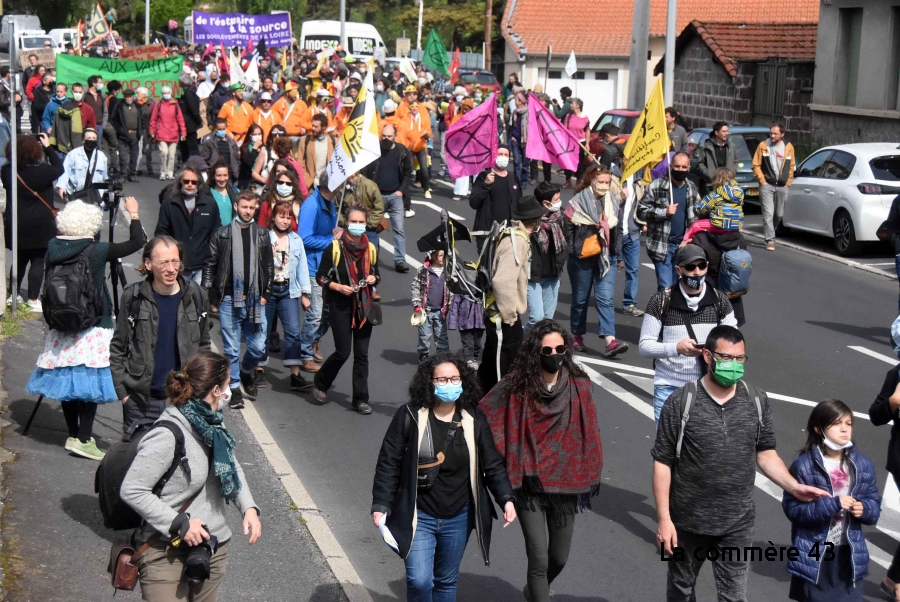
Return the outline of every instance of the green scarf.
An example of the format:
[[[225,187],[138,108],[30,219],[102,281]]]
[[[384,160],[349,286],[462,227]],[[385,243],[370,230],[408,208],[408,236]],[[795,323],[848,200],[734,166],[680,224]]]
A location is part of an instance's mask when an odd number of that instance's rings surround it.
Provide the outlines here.
[[[231,433],[223,426],[224,414],[220,411],[214,412],[206,401],[198,398],[191,398],[184,404],[176,406],[188,421],[194,430],[213,451],[213,467],[221,482],[223,496],[226,502],[234,501],[242,486],[237,473],[236,462],[234,452],[235,440]]]

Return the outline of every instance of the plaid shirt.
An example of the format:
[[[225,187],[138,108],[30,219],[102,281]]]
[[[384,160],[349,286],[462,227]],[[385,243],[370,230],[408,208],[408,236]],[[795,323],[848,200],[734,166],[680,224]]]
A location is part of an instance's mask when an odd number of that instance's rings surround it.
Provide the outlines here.
[[[646,222],[648,228],[646,244],[649,257],[656,262],[665,262],[667,257],[671,226],[671,216],[667,215],[667,208],[671,203],[669,192],[669,177],[665,176],[651,182],[640,201],[637,208],[637,216],[639,220]],[[686,196],[685,219],[688,227],[697,219],[694,208],[700,201],[699,193],[696,185],[690,180],[686,180],[685,184],[688,188]]]

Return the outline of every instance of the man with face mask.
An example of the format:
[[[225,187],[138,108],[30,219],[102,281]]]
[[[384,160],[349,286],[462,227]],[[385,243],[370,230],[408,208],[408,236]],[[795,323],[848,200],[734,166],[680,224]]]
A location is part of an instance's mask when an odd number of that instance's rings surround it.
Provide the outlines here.
[[[229,166],[232,179],[235,181],[239,173],[239,147],[233,138],[228,137],[227,132],[227,124],[225,119],[220,118],[215,120],[213,132],[206,136],[201,146],[200,155],[209,165],[213,164],[220,158],[224,159]]]
[[[502,144],[498,146],[498,151],[494,166],[481,172],[475,179],[469,199],[470,207],[476,211],[473,231],[489,231],[495,223],[508,222],[512,220],[513,209],[522,197],[522,191],[515,174],[507,170],[510,160],[510,153],[508,145]],[[480,250],[484,236],[477,236],[476,241]]]
[[[695,184],[687,178],[690,170],[690,156],[683,152],[678,152],[672,157],[670,182],[668,174],[651,182],[637,206],[637,219],[646,223],[647,229],[646,245],[648,254],[655,265],[658,289],[661,290],[672,287],[678,279],[672,259],[688,227],[697,219],[693,209],[700,201],[699,193]]]
[[[64,154],[83,144],[83,133],[86,128],[97,130],[97,122],[93,111],[89,105],[83,103],[84,88],[82,84],[76,83],[72,85],[73,98],[65,101],[59,101],[59,93],[66,94],[64,85],[57,85],[57,101],[61,103],[57,105],[52,115],[52,126],[50,130],[50,144],[56,147],[58,153]],[[46,120],[54,104],[50,104],[45,110],[44,120]]]
[[[318,181],[324,171],[334,152],[336,140],[332,135],[327,133],[328,122],[326,117],[320,113],[312,117],[310,133],[300,138],[298,148],[306,182],[314,183]]]
[[[238,83],[234,83],[231,87],[232,96],[231,100],[222,107],[219,112],[218,117],[226,120],[229,137],[233,138],[236,143],[240,144],[250,127],[253,109],[251,105],[243,100],[244,96],[244,89],[242,84]]]
[[[65,171],[57,182],[59,193],[62,198],[82,190],[89,184],[107,181],[108,173],[108,160],[105,154],[98,149],[98,133],[91,128],[84,130],[82,146],[76,148],[67,154],[63,163]]]
[[[154,236],[168,235],[180,243],[184,250],[183,276],[200,284],[204,263],[209,255],[209,243],[212,235],[221,224],[218,206],[207,187],[202,186],[203,182],[200,172],[191,167],[186,167],[179,174],[173,185],[168,188],[161,204],[157,225]]]
[[[299,140],[299,137],[306,134],[308,130],[303,124],[309,108],[307,104],[301,97],[301,90],[297,82],[290,80],[285,85],[284,94],[273,106],[273,111],[278,117],[278,123],[284,126],[287,134],[294,140]]]
[[[428,139],[433,136],[428,110],[423,103],[418,103],[418,90],[414,85],[406,86],[404,97],[396,111],[396,115],[405,129],[405,143],[411,153],[418,159],[419,167],[419,179],[427,200],[431,198],[430,178],[428,173],[427,152]]]
[[[134,176],[137,165],[141,134],[144,128],[142,111],[135,103],[135,90],[128,89],[123,93],[124,102],[117,104],[111,117],[111,124],[115,129],[117,135],[120,165],[119,169],[129,182],[136,182]]]
[[[218,79],[218,73],[214,67],[208,73],[204,72],[201,72],[198,77],[198,86],[197,91],[198,97],[202,100],[207,100],[213,92],[216,86]]]
[[[170,236],[152,238],[144,247],[140,272],[145,276],[145,280],[126,287],[122,295],[120,306],[134,320],[118,319],[110,345],[110,368],[117,393],[123,404],[123,431],[127,433],[132,426],[143,419],[156,420],[166,407],[165,380],[170,371],[180,369],[181,365],[200,350],[210,350],[208,318],[209,306],[206,291],[182,274],[183,247]],[[132,361],[145,367],[138,379],[128,372],[128,366]],[[140,315],[149,316],[147,320],[136,320]],[[126,354],[127,341],[131,343]]]
[[[404,214],[403,197],[407,192],[409,184],[413,176],[412,157],[407,148],[397,140],[397,133],[394,125],[386,124],[382,126],[381,154],[380,158],[366,167],[363,172],[366,177],[375,182],[382,196],[385,211],[390,219],[390,227],[393,237],[395,270],[399,273],[404,273],[410,270],[405,260],[406,241],[404,227]]]
[[[737,322],[730,302],[725,294],[718,291],[706,279],[708,261],[704,250],[697,245],[689,244],[679,248],[675,256],[676,272],[680,280],[672,289],[657,292],[649,302],[643,319],[639,347],[640,355],[655,358],[654,395],[654,409],[657,422],[666,399],[675,391],[689,382],[702,377],[704,365],[702,361],[703,345],[709,332],[718,325],[736,326]]]
[[[223,73],[219,78],[217,83],[207,100],[207,124],[214,124],[219,115],[221,110],[234,96],[230,89],[231,85],[227,73]]]
[[[755,518],[754,491],[758,468],[778,487],[801,502],[811,502],[831,494],[821,489],[798,483],[777,454],[771,412],[766,394],[742,379],[747,356],[743,335],[733,326],[718,326],[709,332],[698,355],[708,371],[703,377],[673,392],[662,410],[653,449],[653,489],[658,518],[657,544],[667,556],[667,600],[694,600],[696,580],[703,563],[704,551],[716,549],[722,551],[713,562],[718,600],[746,600],[749,560],[746,554],[729,554],[726,550],[745,550],[752,545]]]

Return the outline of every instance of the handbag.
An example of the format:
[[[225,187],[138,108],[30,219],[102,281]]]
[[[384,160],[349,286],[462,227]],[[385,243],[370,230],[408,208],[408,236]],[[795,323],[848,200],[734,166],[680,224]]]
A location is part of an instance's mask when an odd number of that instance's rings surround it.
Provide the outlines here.
[[[445,459],[445,452],[455,436],[457,429],[461,427],[461,414],[457,408],[449,426],[442,450],[435,455],[434,453],[430,419],[431,412],[429,412],[429,419],[419,452],[419,458],[417,468],[417,489],[421,492],[430,491],[436,479],[441,466]]]
[[[133,535],[125,539],[119,539],[113,542],[110,553],[110,561],[107,569],[111,576],[111,582],[115,590],[120,589],[130,591],[134,590],[138,579],[138,561],[148,549],[159,541],[161,534],[157,532],[136,550],[132,544]],[[178,511],[179,515],[184,513],[204,488],[202,487],[189,498]]]
[[[24,182],[21,175],[17,173],[17,177],[20,183],[35,197],[46,207],[47,207],[54,219],[60,211],[51,205],[46,201],[35,191]]]
[[[602,245],[600,240],[599,233],[595,233],[584,240],[581,252],[579,256],[582,259],[596,256],[602,254]]]
[[[375,229],[375,232],[379,234],[384,231],[390,229],[390,223],[387,217],[383,216],[379,224]]]
[[[383,324],[383,312],[380,303],[376,302],[372,302],[369,307],[369,311],[366,317],[366,319],[371,325],[376,326]]]

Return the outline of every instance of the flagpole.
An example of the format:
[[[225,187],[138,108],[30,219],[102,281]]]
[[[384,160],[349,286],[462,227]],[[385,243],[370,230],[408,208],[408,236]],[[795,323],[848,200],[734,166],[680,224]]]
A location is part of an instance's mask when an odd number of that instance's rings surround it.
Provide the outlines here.
[[[145,5],[145,45],[149,45],[150,41],[150,0],[146,0]]]

